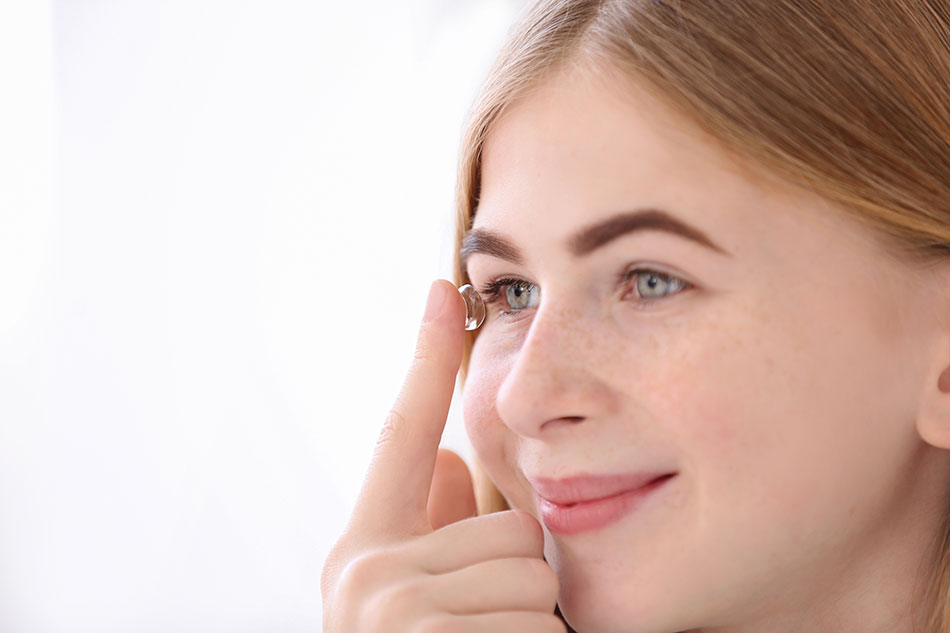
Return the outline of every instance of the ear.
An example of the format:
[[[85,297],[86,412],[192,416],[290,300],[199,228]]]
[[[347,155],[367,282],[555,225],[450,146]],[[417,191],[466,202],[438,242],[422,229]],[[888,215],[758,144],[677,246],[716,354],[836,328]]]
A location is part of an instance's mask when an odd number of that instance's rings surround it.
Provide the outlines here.
[[[950,266],[943,266],[933,278],[937,281],[933,287],[934,311],[932,323],[936,334],[930,357],[930,365],[925,374],[916,421],[916,428],[922,439],[933,446],[944,449],[950,449]]]
[[[941,348],[944,352],[942,360],[938,354],[933,355],[938,360],[927,373],[921,404],[917,411],[916,425],[918,433],[924,441],[938,448],[950,449],[950,342]]]

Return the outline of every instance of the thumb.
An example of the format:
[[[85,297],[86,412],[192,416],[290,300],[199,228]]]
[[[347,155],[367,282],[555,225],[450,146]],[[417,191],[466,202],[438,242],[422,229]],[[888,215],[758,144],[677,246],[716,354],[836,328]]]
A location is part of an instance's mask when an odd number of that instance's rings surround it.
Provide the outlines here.
[[[460,520],[474,516],[476,512],[476,504],[472,479],[468,468],[463,459],[451,450],[440,448],[437,455],[427,506],[428,517],[431,527],[435,530]]]

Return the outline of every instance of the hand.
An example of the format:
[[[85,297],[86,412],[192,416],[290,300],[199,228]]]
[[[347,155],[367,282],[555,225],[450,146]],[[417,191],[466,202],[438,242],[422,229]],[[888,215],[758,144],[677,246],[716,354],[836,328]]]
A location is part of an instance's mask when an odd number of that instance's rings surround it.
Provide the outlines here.
[[[513,510],[474,517],[474,497],[466,497],[472,484],[464,463],[456,454],[438,449],[461,360],[464,337],[464,304],[453,284],[440,279],[432,285],[411,368],[395,404],[384,423],[367,474],[347,526],[327,558],[320,581],[324,612],[324,633],[421,633],[425,632],[494,633],[566,633],[565,625],[554,613],[559,586],[556,575],[543,558],[543,534],[540,524],[526,512]],[[433,483],[433,474],[438,460],[440,473]]]
[[[432,482],[430,488],[427,506],[427,512],[431,529],[436,530],[454,522],[477,515],[474,487],[469,469],[462,458],[451,450],[439,448],[436,458]]]

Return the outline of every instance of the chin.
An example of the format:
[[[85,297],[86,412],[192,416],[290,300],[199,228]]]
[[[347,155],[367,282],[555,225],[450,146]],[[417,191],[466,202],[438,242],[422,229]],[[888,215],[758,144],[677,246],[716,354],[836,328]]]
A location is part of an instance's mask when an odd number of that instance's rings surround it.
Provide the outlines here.
[[[669,604],[675,597],[667,590],[656,594],[661,587],[671,587],[670,579],[657,577],[653,574],[632,572],[628,563],[616,557],[617,545],[605,548],[605,554],[592,556],[589,548],[578,547],[575,552],[567,551],[547,540],[545,546],[545,558],[555,571],[560,583],[558,606],[564,618],[576,633],[669,633],[680,630],[672,620],[678,612]]]

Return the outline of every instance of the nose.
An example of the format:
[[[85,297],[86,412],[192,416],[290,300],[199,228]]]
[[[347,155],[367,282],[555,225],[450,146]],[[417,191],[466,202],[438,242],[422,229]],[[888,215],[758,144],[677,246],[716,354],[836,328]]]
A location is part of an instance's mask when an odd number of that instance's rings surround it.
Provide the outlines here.
[[[514,431],[524,436],[540,438],[556,429],[588,423],[609,413],[613,406],[613,395],[608,385],[600,376],[609,362],[609,351],[605,349],[607,341],[598,340],[597,332],[581,313],[561,309],[555,303],[541,303],[508,373],[499,388],[496,398],[496,409],[502,421]]]

